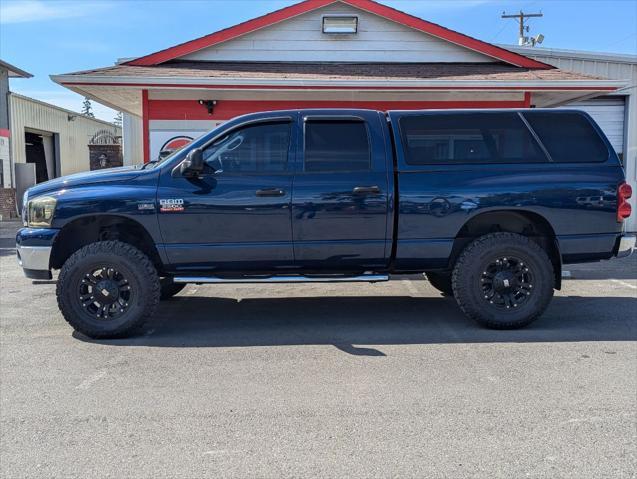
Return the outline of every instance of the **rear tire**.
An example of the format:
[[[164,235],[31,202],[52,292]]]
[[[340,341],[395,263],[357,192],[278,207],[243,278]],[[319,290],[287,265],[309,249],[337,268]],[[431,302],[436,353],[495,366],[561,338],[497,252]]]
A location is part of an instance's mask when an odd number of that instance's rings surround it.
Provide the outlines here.
[[[457,261],[452,274],[452,282],[455,298],[462,311],[468,316],[486,327],[496,329],[514,329],[526,326],[541,316],[552,299],[555,282],[552,263],[546,252],[536,243],[524,236],[511,233],[494,233],[480,237],[467,246]]]
[[[58,278],[56,292],[59,307],[66,321],[77,331],[92,338],[98,339],[124,337],[141,328],[145,321],[155,313],[160,297],[160,284],[156,269],[148,257],[132,245],[118,241],[103,241],[90,244],[75,252],[63,265]]]
[[[444,294],[448,296],[454,296],[452,285],[451,272],[426,272],[427,279],[432,286]]]
[[[186,287],[186,283],[175,283],[172,278],[168,277],[160,278],[160,286],[161,290],[160,299],[163,300],[168,300],[181,291]]]

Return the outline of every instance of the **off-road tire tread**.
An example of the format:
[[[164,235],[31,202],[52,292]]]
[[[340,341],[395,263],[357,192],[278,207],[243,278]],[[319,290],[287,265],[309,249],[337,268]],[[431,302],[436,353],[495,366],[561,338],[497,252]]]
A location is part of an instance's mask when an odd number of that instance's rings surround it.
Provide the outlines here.
[[[83,247],[71,255],[61,268],[56,285],[56,295],[59,309],[67,322],[76,330],[94,339],[117,338],[126,337],[143,328],[146,321],[154,315],[158,306],[160,298],[160,286],[158,274],[153,264],[145,254],[130,244],[113,240],[92,243]],[[68,275],[72,273],[72,268],[80,261],[88,257],[103,253],[110,254],[116,254],[126,258],[130,267],[140,270],[143,279],[150,283],[152,293],[144,296],[146,302],[143,313],[135,322],[127,324],[117,330],[105,332],[95,328],[87,327],[87,324],[77,320],[70,305],[68,304],[62,289],[65,284]]]
[[[544,249],[535,242],[527,237],[513,233],[499,232],[485,235],[478,238],[471,243],[463,250],[455,264],[452,274],[452,285],[457,303],[465,315],[488,328],[504,330],[521,328],[531,323],[543,314],[550,303],[553,295],[554,277],[552,262]],[[491,247],[501,247],[512,243],[525,248],[538,256],[550,270],[550,274],[548,280],[552,282],[549,294],[541,298],[540,307],[535,310],[533,314],[524,319],[507,322],[489,320],[482,315],[479,308],[470,301],[471,297],[466,285],[461,280],[461,271],[471,270],[471,264],[480,249]]]

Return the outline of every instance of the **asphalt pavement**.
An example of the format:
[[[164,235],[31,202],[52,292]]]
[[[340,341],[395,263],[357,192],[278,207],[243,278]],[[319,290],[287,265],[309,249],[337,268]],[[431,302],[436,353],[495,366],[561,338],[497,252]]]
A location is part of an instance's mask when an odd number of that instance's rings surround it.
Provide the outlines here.
[[[28,281],[17,266],[11,240],[16,224],[0,223],[0,475],[4,478],[43,477],[102,478],[331,477],[630,478],[637,469],[637,257],[567,268],[571,274],[543,317],[525,330],[493,331],[479,327],[460,313],[452,298],[443,297],[424,280],[406,279],[376,284],[337,284],[189,286],[172,300],[162,303],[156,316],[141,335],[129,339],[94,341],[73,332],[57,310],[53,281]]]

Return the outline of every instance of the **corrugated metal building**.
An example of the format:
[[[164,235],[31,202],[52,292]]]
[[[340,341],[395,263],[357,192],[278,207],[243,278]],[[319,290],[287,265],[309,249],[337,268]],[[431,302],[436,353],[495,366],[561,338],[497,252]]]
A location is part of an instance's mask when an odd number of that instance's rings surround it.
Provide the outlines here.
[[[33,75],[0,59],[0,190],[10,183],[11,174],[10,145],[9,112],[8,106],[9,92],[9,78],[31,78]],[[6,210],[2,208],[4,201],[0,201],[0,214],[6,215]],[[5,192],[0,192],[3,199],[6,195]]]
[[[60,176],[91,169],[91,153],[89,149],[89,142],[97,132],[106,130],[109,134],[103,135],[99,139],[109,137],[116,141],[122,134],[121,129],[111,123],[96,119],[85,117],[76,112],[10,92],[9,78],[30,78],[32,75],[12,65],[0,60],[0,219],[15,218],[19,204],[16,197],[16,189],[21,190],[31,185],[34,180],[40,182]],[[107,147],[92,146],[94,157]],[[33,178],[33,166],[25,167],[24,163],[35,164],[35,178]],[[106,166],[113,160],[107,156]]]
[[[30,149],[36,148],[43,150],[46,161],[46,171],[48,179],[90,169],[88,144],[91,138],[100,130],[110,130],[114,136],[121,136],[121,129],[108,122],[83,116],[78,113],[14,93],[10,93],[9,97],[10,127],[12,142],[11,146],[13,163],[25,163],[30,159],[31,153]]]

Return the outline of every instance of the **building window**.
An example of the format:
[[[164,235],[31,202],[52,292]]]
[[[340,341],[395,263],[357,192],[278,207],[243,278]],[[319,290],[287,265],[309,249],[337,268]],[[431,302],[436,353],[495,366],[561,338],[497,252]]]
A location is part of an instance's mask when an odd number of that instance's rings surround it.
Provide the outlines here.
[[[322,19],[322,32],[325,34],[356,34],[358,27],[358,16],[351,16],[335,15],[333,16],[324,16]]]

